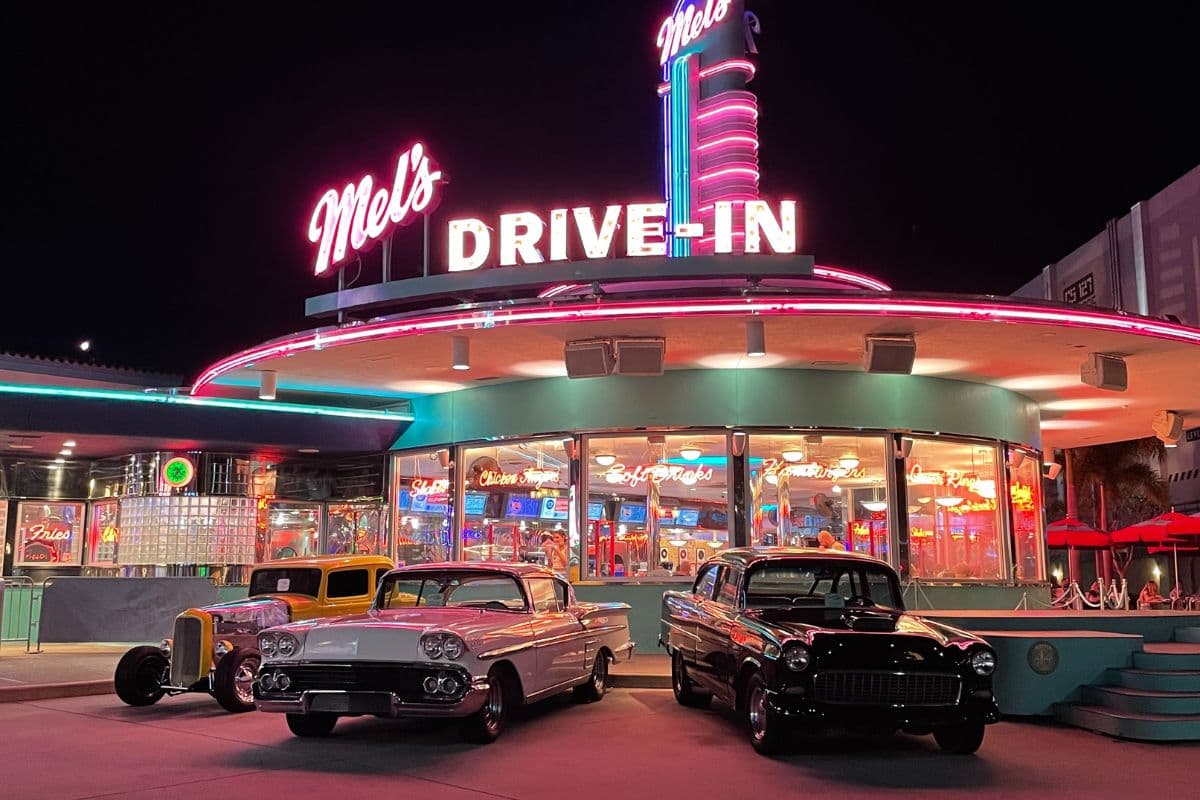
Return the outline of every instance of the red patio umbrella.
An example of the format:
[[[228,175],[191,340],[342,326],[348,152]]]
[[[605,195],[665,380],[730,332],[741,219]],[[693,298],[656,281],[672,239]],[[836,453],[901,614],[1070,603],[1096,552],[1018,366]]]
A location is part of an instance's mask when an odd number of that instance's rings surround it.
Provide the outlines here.
[[[1113,544],[1135,544],[1156,545],[1165,550],[1165,545],[1170,545],[1174,556],[1175,580],[1178,581],[1178,546],[1181,542],[1179,537],[1196,536],[1200,537],[1200,519],[1191,517],[1171,511],[1151,519],[1128,527],[1112,534]]]
[[[1052,549],[1066,549],[1071,552],[1069,559],[1069,565],[1075,562],[1074,550],[1081,549],[1101,550],[1107,548],[1111,545],[1110,537],[1105,533],[1096,530],[1090,526],[1072,517],[1067,517],[1047,525],[1047,546]]]

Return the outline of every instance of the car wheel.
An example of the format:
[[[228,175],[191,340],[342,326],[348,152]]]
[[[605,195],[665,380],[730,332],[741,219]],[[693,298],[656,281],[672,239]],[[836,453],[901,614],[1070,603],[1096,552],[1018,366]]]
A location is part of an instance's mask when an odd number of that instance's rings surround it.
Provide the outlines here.
[[[760,673],[754,673],[746,684],[743,706],[746,714],[746,721],[752,745],[758,754],[771,755],[780,752],[785,736],[784,725],[778,714],[771,708],[766,682]]]
[[[488,674],[489,687],[483,705],[479,710],[464,720],[463,737],[475,743],[485,744],[495,741],[503,731],[509,714],[509,702],[512,697],[512,691],[504,674],[501,670],[494,668]]]
[[[711,701],[711,695],[697,690],[687,674],[686,666],[681,653],[677,650],[672,657],[672,687],[675,698],[679,704],[687,707],[698,708],[705,708],[709,706]]]
[[[220,705],[228,711],[238,713],[254,710],[253,686],[262,657],[256,650],[236,648],[222,657],[218,664],[213,677],[213,694]]]
[[[116,668],[114,676],[115,691],[122,701],[132,706],[147,706],[155,703],[165,695],[164,685],[169,668],[169,662],[158,648],[151,646],[141,646],[129,650],[120,660]]]
[[[325,713],[298,714],[288,713],[285,719],[290,730],[295,736],[304,738],[328,736],[333,730],[337,722],[337,715]]]
[[[933,735],[940,748],[948,753],[965,755],[975,753],[981,745],[984,737],[985,729],[984,723],[977,721],[970,721],[958,724],[935,729]]]
[[[603,699],[608,687],[608,670],[609,664],[607,656],[602,653],[596,656],[591,675],[587,683],[575,688],[573,697],[581,702],[595,702]]]

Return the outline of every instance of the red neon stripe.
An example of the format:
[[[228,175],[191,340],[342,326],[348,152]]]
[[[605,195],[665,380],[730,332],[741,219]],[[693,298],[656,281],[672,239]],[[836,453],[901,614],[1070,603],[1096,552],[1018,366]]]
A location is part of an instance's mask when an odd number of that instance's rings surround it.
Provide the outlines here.
[[[892,288],[888,285],[871,277],[854,272],[838,268],[816,265],[814,269],[814,275],[841,281],[880,291],[891,292]]]
[[[750,145],[755,149],[759,149],[759,142],[756,137],[743,134],[731,134],[700,143],[697,147],[697,152],[703,152],[722,145],[732,143],[741,143]]]
[[[330,332],[308,332],[252,349],[219,361],[199,376],[192,389],[193,394],[220,376],[258,361],[365,341],[383,340],[427,333],[509,325],[526,325],[570,321],[699,316],[782,315],[860,316],[897,315],[937,319],[953,319],[1057,325],[1132,334],[1200,346],[1200,329],[1141,317],[1105,313],[970,301],[916,300],[891,297],[855,298],[836,298],[709,300],[580,304],[546,308],[471,311],[416,317],[400,321],[383,321]]]
[[[758,181],[760,175],[758,170],[752,167],[726,167],[713,172],[700,175],[697,180],[701,183],[723,177],[733,175],[747,175]]]
[[[703,121],[713,117],[727,113],[740,113],[747,112],[757,119],[758,113],[756,106],[742,101],[734,101],[727,103],[721,104],[711,109],[702,112],[697,115],[697,120]]]
[[[741,70],[749,73],[748,80],[754,76],[756,72],[756,67],[752,62],[742,59],[729,59],[706,68],[699,71],[697,76],[701,79],[705,79],[714,75],[733,70]]]

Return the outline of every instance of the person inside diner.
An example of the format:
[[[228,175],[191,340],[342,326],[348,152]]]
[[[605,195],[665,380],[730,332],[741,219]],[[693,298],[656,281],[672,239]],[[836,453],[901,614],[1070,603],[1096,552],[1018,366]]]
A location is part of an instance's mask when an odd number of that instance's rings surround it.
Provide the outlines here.
[[[1167,604],[1167,600],[1160,595],[1159,588],[1155,580],[1148,580],[1138,596],[1137,605],[1139,609],[1146,608],[1160,608]]]

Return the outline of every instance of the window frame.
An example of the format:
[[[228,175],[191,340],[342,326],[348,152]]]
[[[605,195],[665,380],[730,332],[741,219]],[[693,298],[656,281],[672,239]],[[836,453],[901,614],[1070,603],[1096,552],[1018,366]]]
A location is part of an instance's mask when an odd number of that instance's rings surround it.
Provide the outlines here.
[[[324,578],[324,596],[327,601],[342,601],[365,598],[371,596],[372,592],[371,575],[370,567],[355,567],[328,571]],[[365,588],[360,592],[348,594],[332,594],[331,589],[331,582],[336,576],[349,575],[353,573],[361,573],[365,579],[364,584]]]
[[[697,575],[692,588],[692,595],[707,600],[714,600],[716,589],[721,580],[721,572],[727,566],[723,563],[719,562],[703,565],[703,570]],[[710,571],[714,573],[713,584],[712,589],[707,596],[701,595],[698,590],[702,581]]]
[[[733,609],[741,608],[742,582],[744,571],[742,567],[734,565],[726,564],[720,574],[714,588],[712,601],[722,606]],[[722,598],[722,589],[731,582],[734,586],[733,601],[729,602]]]
[[[528,594],[528,604],[534,613],[563,613],[567,610],[558,594],[556,583],[559,583],[554,577],[535,575],[524,577],[525,590]],[[534,591],[535,582],[546,582],[550,584],[551,595],[559,607],[552,609],[539,608],[537,598]]]

